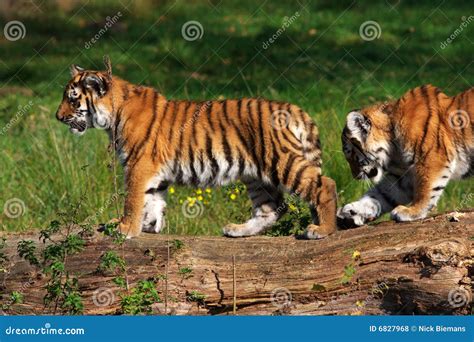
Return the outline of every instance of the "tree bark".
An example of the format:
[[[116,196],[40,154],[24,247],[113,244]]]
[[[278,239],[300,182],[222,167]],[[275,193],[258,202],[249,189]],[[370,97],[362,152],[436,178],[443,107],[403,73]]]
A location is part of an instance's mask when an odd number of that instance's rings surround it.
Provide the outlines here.
[[[126,276],[131,289],[140,280],[162,276],[156,285],[163,302],[153,305],[153,314],[233,314],[234,306],[237,315],[286,314],[292,315],[361,314],[470,314],[473,307],[472,284],[474,277],[474,210],[458,214],[444,214],[419,222],[400,224],[389,222],[338,232],[323,240],[317,241],[299,240],[293,237],[257,237],[234,239],[221,237],[191,236],[178,236],[143,234],[138,238],[126,241],[121,247],[114,244],[111,238],[98,234],[94,235],[79,254],[68,257],[66,265],[71,274],[77,275],[84,306],[84,314],[121,314],[120,298],[124,292],[112,282],[113,274],[105,274],[97,270],[102,255],[109,250],[114,250],[126,260]],[[23,239],[37,240],[39,249],[38,232],[26,234],[8,234],[4,252],[8,258],[7,266],[0,278],[0,291],[4,305],[14,290],[23,294],[23,303],[8,303],[5,314],[52,314],[51,308],[44,307],[43,299],[47,277],[17,255],[17,242]]]

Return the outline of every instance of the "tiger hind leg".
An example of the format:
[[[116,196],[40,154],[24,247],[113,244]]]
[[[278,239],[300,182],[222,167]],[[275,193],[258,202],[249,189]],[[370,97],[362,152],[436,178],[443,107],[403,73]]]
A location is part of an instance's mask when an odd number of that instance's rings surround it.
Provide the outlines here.
[[[313,218],[313,224],[310,224],[306,229],[304,236],[309,239],[321,239],[335,232],[337,227],[336,222],[336,209],[337,203],[336,184],[332,179],[321,175],[321,168],[317,162],[306,160],[294,161],[292,170],[290,170],[284,180],[285,187],[295,194],[299,196],[304,200],[309,203]]]
[[[242,224],[229,224],[224,227],[223,230],[224,235],[231,237],[240,237],[256,235],[261,233],[273,225],[286,211],[286,205],[285,205],[282,193],[278,190],[278,188],[272,185],[265,184],[258,180],[254,180],[246,183],[249,196],[252,202],[252,218]]]
[[[416,165],[415,169],[414,192],[414,198],[410,206],[397,205],[391,212],[391,218],[398,222],[407,222],[425,218],[428,214],[430,210],[434,208],[448,183],[452,175],[451,166],[449,163],[445,165],[442,161],[439,161],[439,156],[433,155],[429,155],[426,159],[427,161],[431,161],[429,173],[425,165]]]

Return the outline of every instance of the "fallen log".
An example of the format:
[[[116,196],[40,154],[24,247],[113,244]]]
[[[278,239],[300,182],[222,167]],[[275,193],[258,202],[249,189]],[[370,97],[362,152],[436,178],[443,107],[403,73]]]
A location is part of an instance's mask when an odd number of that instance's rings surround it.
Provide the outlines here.
[[[153,305],[152,314],[186,314],[291,315],[428,314],[470,314],[473,307],[472,285],[474,278],[474,210],[458,214],[445,214],[414,223],[397,224],[389,222],[339,232],[323,240],[317,241],[298,240],[293,237],[256,237],[237,239],[201,236],[179,236],[143,234],[138,238],[126,241],[121,247],[114,244],[111,238],[98,233],[88,240],[83,251],[67,258],[66,269],[78,276],[85,314],[120,314],[123,291],[112,281],[115,275],[97,271],[101,258],[108,250],[115,250],[126,260],[126,277],[131,289],[140,280],[161,277],[156,286],[162,301]],[[43,302],[47,277],[17,255],[17,243],[23,239],[33,239],[41,247],[37,232],[25,234],[4,234],[7,240],[3,252],[8,260],[0,277],[0,291],[6,314],[49,314],[54,313]],[[5,303],[14,291],[22,293],[23,299],[18,303]]]

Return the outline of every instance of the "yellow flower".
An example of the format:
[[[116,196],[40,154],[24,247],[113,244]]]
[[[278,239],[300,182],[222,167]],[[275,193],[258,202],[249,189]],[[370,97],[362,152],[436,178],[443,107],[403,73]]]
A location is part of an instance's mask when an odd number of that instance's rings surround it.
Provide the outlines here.
[[[237,196],[235,194],[231,194],[230,197],[231,200],[235,200]]]
[[[364,307],[365,306],[365,302],[358,300],[357,299],[356,304],[358,307]]]
[[[357,260],[361,257],[361,253],[360,252],[356,250],[356,251],[353,252],[352,257],[353,260]]]
[[[197,189],[196,192],[196,194],[200,195],[201,193],[202,195],[202,190],[201,189]]]
[[[197,200],[202,201],[203,201],[203,197],[201,196],[199,196],[198,195]]]
[[[209,194],[210,193],[213,191],[209,188],[207,188],[206,187],[205,192]]]
[[[175,188],[174,187],[170,187],[168,190],[169,195],[170,194],[174,194],[175,192]]]
[[[291,204],[289,204],[289,206],[288,206],[290,211],[297,211],[297,207],[295,205]]]

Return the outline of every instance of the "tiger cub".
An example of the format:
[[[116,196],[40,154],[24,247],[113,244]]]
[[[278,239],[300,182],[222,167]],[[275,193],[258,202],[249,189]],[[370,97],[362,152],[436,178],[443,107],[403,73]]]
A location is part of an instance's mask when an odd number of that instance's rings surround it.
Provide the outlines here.
[[[164,223],[165,196],[167,188],[172,183],[203,187],[223,185],[240,179],[247,187],[252,204],[252,218],[242,224],[228,224],[222,229],[225,235],[233,237],[251,236],[262,232],[273,224],[284,214],[286,207],[283,197],[283,191],[290,191],[310,203],[314,223],[306,227],[305,236],[310,239],[321,239],[336,230],[336,188],[334,180],[321,175],[321,150],[317,128],[308,115],[295,105],[260,99],[246,99],[198,102],[183,100],[169,100],[152,88],[134,85],[116,76],[112,76],[110,62],[106,59],[106,71],[91,71],[75,66],[70,67],[72,78],[66,86],[63,98],[56,115],[57,119],[70,126],[71,132],[80,135],[90,128],[100,128],[106,130],[125,170],[125,181],[127,192],[123,217],[119,225],[120,231],[130,237],[138,236],[141,231],[159,233]]]
[[[428,84],[409,91],[397,101],[381,104],[376,104],[360,110],[354,110],[348,114],[346,124],[342,134],[343,151],[351,169],[354,178],[374,181],[375,185],[362,198],[339,209],[337,214],[339,225],[349,227],[362,225],[389,211],[395,221],[410,221],[425,218],[430,210],[435,207],[450,179],[460,179],[474,175],[474,88],[452,97],[445,94],[439,89]]]

